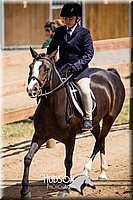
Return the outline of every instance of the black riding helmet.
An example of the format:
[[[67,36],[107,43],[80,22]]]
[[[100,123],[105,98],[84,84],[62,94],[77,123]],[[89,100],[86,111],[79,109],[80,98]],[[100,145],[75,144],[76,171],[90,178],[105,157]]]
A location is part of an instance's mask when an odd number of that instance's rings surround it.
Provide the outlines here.
[[[60,15],[62,17],[67,17],[78,16],[82,17],[82,9],[81,5],[75,2],[71,3],[72,2],[64,4],[64,6],[62,8]]]

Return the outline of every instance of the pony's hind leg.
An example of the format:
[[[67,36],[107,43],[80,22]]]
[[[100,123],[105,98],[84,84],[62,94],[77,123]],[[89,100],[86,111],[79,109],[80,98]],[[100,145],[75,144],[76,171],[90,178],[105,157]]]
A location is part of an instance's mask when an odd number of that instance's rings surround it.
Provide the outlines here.
[[[101,171],[99,177],[100,180],[107,180],[107,175],[106,177],[107,169],[108,165],[107,165],[105,153],[105,138],[109,132],[112,125],[115,119],[111,116],[110,115],[106,115],[103,119],[103,123],[101,131],[100,132],[100,128],[99,124],[95,127],[94,128],[92,131],[93,135],[95,136],[96,140],[94,147],[93,152],[87,164],[85,165],[83,173],[87,175],[88,175],[91,170],[94,159],[97,153],[100,151],[100,160],[101,164],[100,165]]]
[[[101,171],[99,176],[98,179],[101,180],[107,180],[107,176],[106,175],[108,167],[107,160],[106,161],[105,147],[105,139],[102,139],[104,140],[100,143],[102,143],[100,151],[100,164],[101,162],[100,169]]]
[[[107,115],[103,118],[103,123],[101,131],[99,140],[100,142],[100,163],[101,161],[100,170],[101,170],[100,174],[98,178],[100,180],[107,180],[107,176],[106,175],[108,166],[107,164],[105,150],[105,139],[109,132],[113,123],[116,118],[117,117],[110,116],[109,114]]]
[[[24,171],[22,183],[22,188],[20,192],[21,194],[21,199],[26,199],[30,198],[30,197],[31,193],[30,195],[29,184],[29,170],[32,159],[34,155],[41,146],[41,145],[47,141],[47,138],[45,141],[44,139],[42,140],[38,139],[36,135],[34,134],[31,144],[31,146],[27,154],[24,159]]]
[[[93,152],[90,157],[88,162],[87,163],[84,167],[84,169],[82,173],[88,176],[92,168],[93,161],[95,157],[99,150],[94,147]],[[98,123],[97,126],[96,126],[91,130],[93,131],[91,131],[94,136],[97,142],[99,137],[100,131],[100,126]],[[96,147],[96,144],[95,145]]]

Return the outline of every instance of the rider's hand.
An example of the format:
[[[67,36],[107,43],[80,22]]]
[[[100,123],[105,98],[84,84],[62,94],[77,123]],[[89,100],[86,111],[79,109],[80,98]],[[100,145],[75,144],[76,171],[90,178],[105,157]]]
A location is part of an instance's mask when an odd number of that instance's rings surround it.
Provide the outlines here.
[[[68,64],[67,73],[69,75],[77,73],[77,71],[76,67],[72,64]]]

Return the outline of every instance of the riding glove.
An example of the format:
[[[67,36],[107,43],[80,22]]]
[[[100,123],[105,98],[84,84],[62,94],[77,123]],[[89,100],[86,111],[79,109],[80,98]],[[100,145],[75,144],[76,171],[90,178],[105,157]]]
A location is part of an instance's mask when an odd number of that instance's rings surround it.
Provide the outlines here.
[[[69,75],[74,74],[78,72],[77,68],[73,65],[75,64],[68,64],[67,73]]]

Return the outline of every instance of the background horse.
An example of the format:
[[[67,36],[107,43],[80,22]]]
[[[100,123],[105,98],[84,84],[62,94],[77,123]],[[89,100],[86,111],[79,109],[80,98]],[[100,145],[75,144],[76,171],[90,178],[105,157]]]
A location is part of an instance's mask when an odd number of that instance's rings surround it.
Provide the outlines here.
[[[30,149],[28,153],[24,159],[24,173],[22,183],[21,197],[28,197],[30,192],[29,191],[29,169],[32,159],[34,155],[37,151],[48,139],[52,138],[65,144],[66,154],[65,163],[66,173],[66,177],[70,177],[70,171],[72,167],[72,159],[75,142],[76,133],[82,133],[82,117],[77,113],[76,109],[73,109],[73,115],[68,118],[69,109],[68,102],[68,97],[66,89],[60,75],[55,66],[54,58],[55,54],[54,51],[51,55],[39,54],[30,47],[31,54],[34,59],[30,66],[30,71],[28,81],[27,91],[30,97],[35,98],[33,97],[41,96],[40,102],[35,112],[34,117],[34,127],[35,131],[33,137]],[[91,169],[93,160],[98,152],[100,152],[101,164],[101,170],[99,178],[102,179],[107,179],[106,174],[107,168],[107,164],[105,158],[105,139],[113,123],[120,112],[122,108],[125,96],[125,92],[123,84],[118,73],[115,69],[106,70],[98,68],[90,68],[91,88],[95,96],[97,104],[95,111],[93,113],[93,128],[91,131],[94,136],[96,140],[94,147],[93,152],[87,164],[85,165],[82,173],[88,175]],[[102,126],[100,131],[100,124],[99,124],[102,119]]]

